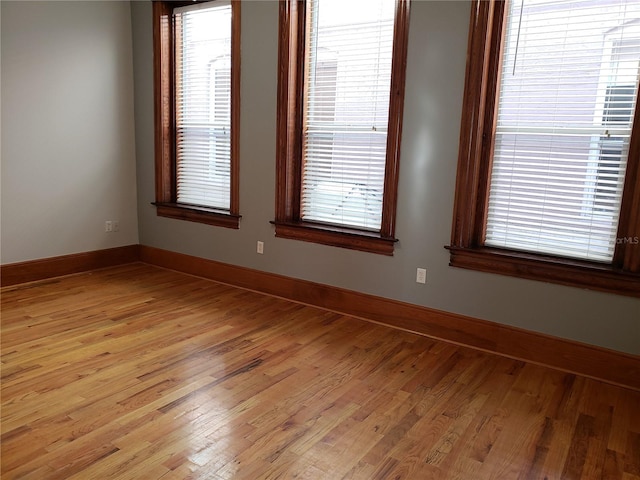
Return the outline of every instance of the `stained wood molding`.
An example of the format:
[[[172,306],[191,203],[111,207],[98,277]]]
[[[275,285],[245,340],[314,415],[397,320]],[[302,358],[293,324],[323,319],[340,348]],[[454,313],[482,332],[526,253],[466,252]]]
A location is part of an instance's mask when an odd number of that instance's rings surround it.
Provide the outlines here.
[[[640,357],[578,342],[504,325],[348,290],[335,287],[264,272],[146,246],[140,246],[140,260],[150,264],[206,278],[239,287],[342,313],[457,344],[597,379],[636,390],[640,390]]]
[[[397,205],[397,190],[404,102],[410,5],[410,0],[397,0],[394,24],[387,135],[386,143],[381,222],[379,230],[365,232],[361,229],[347,226],[322,225],[316,222],[303,220],[301,212],[303,157],[304,146],[305,76],[309,66],[306,61],[305,44],[310,31],[307,24],[308,4],[302,0],[283,0],[279,4],[278,73],[276,155],[276,204],[274,225],[276,237],[303,241],[392,256],[395,245],[395,220]]]
[[[0,268],[0,281],[2,287],[59,276],[82,272],[137,261],[139,257],[139,244],[67,255],[34,260],[3,265]]]
[[[630,134],[624,189],[612,261],[607,263],[567,258],[535,252],[522,252],[511,249],[492,248],[485,245],[488,209],[489,188],[493,155],[501,65],[501,53],[504,47],[507,2],[503,0],[490,1],[472,0],[460,135],[460,142],[455,192],[451,242],[449,246],[450,266],[596,290],[622,295],[640,297],[640,247],[637,240],[640,234],[640,102],[637,102],[632,130]]]

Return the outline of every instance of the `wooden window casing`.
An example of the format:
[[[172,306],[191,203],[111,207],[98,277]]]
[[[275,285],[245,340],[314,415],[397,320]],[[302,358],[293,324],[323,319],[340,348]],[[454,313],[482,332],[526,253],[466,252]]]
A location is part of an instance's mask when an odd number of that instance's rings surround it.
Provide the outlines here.
[[[484,246],[488,196],[488,183],[491,171],[497,96],[506,10],[504,1],[474,0],[472,3],[460,140],[451,241],[449,246],[451,266],[550,282],[631,296],[640,297],[640,101],[636,102],[620,215],[615,252],[610,264],[559,257]]]
[[[387,255],[393,255],[395,241],[395,223],[403,110],[409,15],[409,0],[397,0],[396,4],[388,127],[381,227],[379,232],[303,221],[300,215],[302,163],[302,133],[304,96],[305,50],[305,2],[300,0],[284,0],[279,2],[279,37],[276,178],[276,200],[275,231],[277,237],[293,239]]]
[[[176,109],[175,76],[176,61],[175,56],[175,24],[172,14],[175,8],[205,2],[181,1],[153,1],[154,91],[155,157],[155,205],[158,216],[173,218],[235,229],[239,228],[239,149],[240,101],[240,0],[232,0],[231,53],[231,127],[230,150],[231,159],[230,180],[230,209],[226,210],[177,202],[176,169]]]

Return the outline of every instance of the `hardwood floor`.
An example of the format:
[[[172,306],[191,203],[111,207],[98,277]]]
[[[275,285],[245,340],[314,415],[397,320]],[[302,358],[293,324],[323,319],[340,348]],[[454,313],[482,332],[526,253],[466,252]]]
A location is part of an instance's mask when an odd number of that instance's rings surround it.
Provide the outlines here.
[[[135,264],[2,289],[2,354],[1,471],[3,479],[350,479],[640,479],[640,393],[527,363],[491,355],[341,315],[141,264]]]

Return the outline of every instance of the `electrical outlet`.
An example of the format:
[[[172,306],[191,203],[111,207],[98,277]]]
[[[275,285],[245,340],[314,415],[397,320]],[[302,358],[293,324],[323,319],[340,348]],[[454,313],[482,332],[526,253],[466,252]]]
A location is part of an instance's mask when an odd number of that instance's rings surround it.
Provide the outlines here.
[[[119,221],[112,221],[112,226],[113,232],[119,232]]]
[[[112,232],[113,230],[113,226],[112,221],[105,221],[105,232]]]
[[[426,269],[422,268],[417,268],[416,277],[416,282],[418,283],[425,284],[426,282]]]
[[[257,253],[259,254],[263,254],[264,252],[264,242],[260,241],[257,241]]]

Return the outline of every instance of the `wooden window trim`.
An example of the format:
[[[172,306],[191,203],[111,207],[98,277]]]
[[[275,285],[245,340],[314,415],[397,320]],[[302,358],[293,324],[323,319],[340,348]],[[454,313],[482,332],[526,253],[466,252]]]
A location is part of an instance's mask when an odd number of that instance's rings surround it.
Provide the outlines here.
[[[235,229],[239,228],[239,146],[240,106],[240,31],[241,19],[240,0],[232,0],[231,77],[231,136],[230,209],[227,211],[201,206],[177,203],[176,176],[175,109],[174,70],[175,66],[174,49],[174,27],[172,15],[174,8],[201,2],[185,1],[153,1],[154,96],[155,174],[155,203],[157,216],[184,220]]]
[[[640,297],[640,164],[640,100],[636,104],[617,238],[624,240],[617,244],[612,264],[575,260],[531,253],[524,253],[511,250],[484,247],[484,241],[488,196],[488,183],[491,166],[494,123],[506,2],[499,0],[473,0],[471,14],[458,161],[451,242],[446,248],[450,251],[450,265],[458,267],[591,289],[624,295]]]
[[[391,80],[391,89],[381,230],[377,233],[343,227],[336,227],[301,221],[300,216],[302,146],[302,122],[304,71],[305,2],[301,0],[284,0],[279,3],[279,33],[276,180],[275,232],[277,237],[293,239],[393,256],[398,184],[400,149],[403,113],[410,2],[409,0],[397,0]]]

